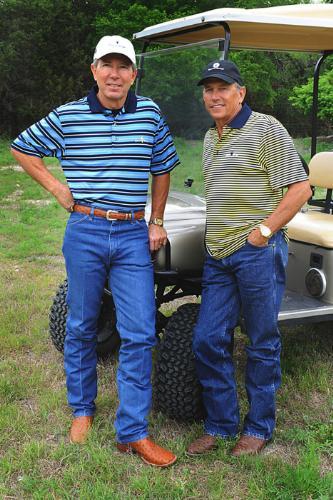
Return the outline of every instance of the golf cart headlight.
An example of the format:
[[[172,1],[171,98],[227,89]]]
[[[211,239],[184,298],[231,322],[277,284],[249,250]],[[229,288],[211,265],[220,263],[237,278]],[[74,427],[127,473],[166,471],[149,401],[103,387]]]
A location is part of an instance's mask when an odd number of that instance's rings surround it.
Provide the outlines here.
[[[310,268],[307,273],[305,277],[305,281],[306,287],[308,291],[312,296],[317,297],[321,297],[325,293],[327,284],[325,274],[320,270],[316,268]]]

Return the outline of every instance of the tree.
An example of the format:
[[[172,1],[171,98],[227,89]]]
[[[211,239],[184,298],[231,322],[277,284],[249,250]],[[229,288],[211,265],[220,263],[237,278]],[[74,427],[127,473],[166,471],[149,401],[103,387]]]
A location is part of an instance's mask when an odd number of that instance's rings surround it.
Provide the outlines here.
[[[193,50],[145,60],[145,77],[143,81],[142,92],[156,100],[165,114],[174,134],[181,134],[187,137],[201,137],[208,123],[202,108],[201,91],[195,87],[202,69],[209,61],[220,57],[218,51]],[[280,54],[276,56],[262,52],[241,51],[231,52],[229,57],[239,65],[248,89],[247,100],[254,109],[277,115],[291,132],[301,133],[299,122],[287,98],[294,83],[300,79],[306,69],[309,60],[307,56],[298,63],[299,56]],[[173,0],[157,0],[133,1],[114,0],[109,8],[103,14],[96,17],[96,40],[101,36],[118,32],[128,37],[148,26],[164,22],[168,20],[216,8],[230,7],[230,0],[185,0],[181,2]],[[276,5],[298,3],[297,1],[261,0],[236,0],[231,6],[241,8],[266,7]],[[134,41],[137,51],[141,51],[142,43]],[[281,59],[286,65],[289,71],[281,70]],[[161,48],[153,44],[151,50]],[[292,64],[294,57],[296,62]]]
[[[332,131],[333,113],[333,68],[321,75],[319,82],[318,113],[318,118],[322,121],[328,133]],[[309,78],[307,82],[303,85],[295,86],[289,99],[289,100],[295,108],[299,110],[305,115],[309,115],[312,109],[313,78]]]
[[[89,67],[92,57],[92,26],[96,13],[96,8],[105,8],[105,1],[63,0],[8,0],[0,4],[0,31],[1,35],[0,52],[0,101],[1,105],[0,126],[2,131],[12,136],[37,119],[42,117],[55,106],[83,95],[90,86],[92,81],[89,75]]]
[[[111,0],[23,0],[0,0],[0,128],[2,132],[12,136],[47,113],[52,108],[62,103],[85,95],[93,82],[89,69],[93,48],[102,35],[119,34],[128,37],[150,25],[208,10],[230,6],[230,0]],[[215,52],[198,51],[186,54],[174,54],[173,58],[168,58],[169,70],[162,60],[149,63],[145,85],[148,95],[152,95],[161,105],[164,112],[174,120],[176,130],[186,129],[189,136],[193,136],[192,130],[183,124],[179,111],[182,107],[193,130],[204,128],[200,89],[196,89],[196,82],[204,65],[219,54]],[[231,52],[230,56],[240,65],[249,89],[248,98],[253,107],[277,115],[282,121],[294,118],[295,112],[288,101],[289,93],[297,81],[303,82],[303,74],[307,75],[307,62],[299,61],[296,56],[284,57],[289,71],[281,71],[279,60],[268,53]],[[292,0],[235,0],[231,6],[249,8],[298,3]],[[136,43],[137,52],[141,50],[141,43]],[[175,85],[176,80],[182,85]]]

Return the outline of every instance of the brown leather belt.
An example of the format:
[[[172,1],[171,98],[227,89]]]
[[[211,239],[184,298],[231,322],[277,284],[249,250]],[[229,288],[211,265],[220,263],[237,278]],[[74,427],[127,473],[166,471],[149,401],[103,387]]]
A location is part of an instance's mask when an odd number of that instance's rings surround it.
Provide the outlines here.
[[[103,217],[110,221],[115,220],[124,220],[122,221],[131,220],[138,220],[143,219],[145,214],[144,211],[138,211],[131,213],[120,212],[109,210],[106,211],[98,208],[93,208],[93,216]],[[77,212],[89,215],[92,214],[92,208],[87,206],[75,204],[72,209],[73,212]]]

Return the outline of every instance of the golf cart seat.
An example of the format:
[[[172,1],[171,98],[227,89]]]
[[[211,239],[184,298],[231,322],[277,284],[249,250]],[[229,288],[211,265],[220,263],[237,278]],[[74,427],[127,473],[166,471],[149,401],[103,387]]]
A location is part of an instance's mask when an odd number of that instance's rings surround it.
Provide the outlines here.
[[[319,208],[307,208],[296,214],[294,218],[288,223],[288,233],[291,240],[299,241],[320,246],[326,248],[333,248],[332,210],[333,210],[332,194],[333,184],[333,152],[322,152],[313,156],[309,164],[309,178],[311,186],[326,189],[326,197],[323,199],[310,200],[308,204]]]

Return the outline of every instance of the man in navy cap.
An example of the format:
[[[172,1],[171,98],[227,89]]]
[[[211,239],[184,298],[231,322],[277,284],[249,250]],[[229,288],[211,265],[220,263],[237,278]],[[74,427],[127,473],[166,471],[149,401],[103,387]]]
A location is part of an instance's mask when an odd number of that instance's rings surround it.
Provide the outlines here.
[[[246,91],[239,70],[233,62],[225,60],[212,61],[206,68],[198,84],[203,86],[204,106],[216,124],[206,133],[204,141],[203,166],[207,206],[206,247],[206,259],[204,267],[202,301],[193,343],[198,376],[203,388],[203,399],[206,411],[204,434],[188,446],[188,454],[193,455],[204,453],[216,447],[218,438],[233,438],[239,433],[240,420],[231,349],[233,332],[241,313],[244,319],[249,342],[246,348],[247,358],[245,382],[249,405],[239,439],[232,451],[233,456],[259,453],[272,437],[275,424],[275,395],[281,381],[280,360],[281,344],[277,321],[285,283],[285,271],[288,255],[286,225],[312,194],[307,176],[291,139],[284,127],[273,117],[252,111],[244,102]]]

